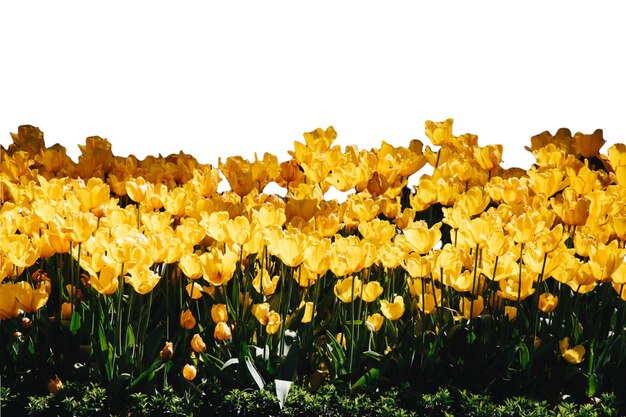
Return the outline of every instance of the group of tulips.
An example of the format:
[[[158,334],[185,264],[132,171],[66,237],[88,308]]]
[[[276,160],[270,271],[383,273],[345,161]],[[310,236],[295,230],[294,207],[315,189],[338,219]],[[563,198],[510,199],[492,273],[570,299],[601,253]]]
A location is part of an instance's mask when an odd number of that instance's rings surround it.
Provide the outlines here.
[[[21,125],[7,149],[0,149],[0,318],[2,373],[18,383],[36,385],[50,378],[68,378],[79,369],[86,377],[108,386],[111,392],[130,392],[165,383],[197,394],[216,381],[227,386],[255,385],[262,388],[269,379],[296,381],[314,388],[322,382],[347,381],[353,389],[367,389],[376,384],[454,382],[460,372],[470,372],[468,351],[474,348],[502,368],[489,370],[485,387],[501,378],[531,384],[547,370],[582,381],[588,396],[616,381],[624,346],[626,263],[626,145],[616,144],[603,153],[602,131],[573,135],[566,129],[534,136],[528,149],[536,157],[533,167],[502,169],[502,145],[479,146],[475,134],[453,135],[451,120],[425,123],[429,146],[412,139],[406,148],[383,143],[377,150],[335,145],[336,133],[332,127],[304,133],[304,143],[296,141],[287,162],[267,153],[251,162],[235,155],[213,167],[185,154],[144,158],[113,156],[110,142],[98,137],[88,137],[77,163],[69,158],[61,145],[46,147],[40,129]],[[345,201],[328,198],[330,189],[345,193]],[[282,191],[271,195],[263,190],[272,182]],[[217,192],[223,177],[231,189]]]

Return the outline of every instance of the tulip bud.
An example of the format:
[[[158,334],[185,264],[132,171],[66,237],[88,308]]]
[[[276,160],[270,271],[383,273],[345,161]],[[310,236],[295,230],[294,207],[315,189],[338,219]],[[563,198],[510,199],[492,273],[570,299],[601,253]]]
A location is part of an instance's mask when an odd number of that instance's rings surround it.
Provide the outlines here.
[[[29,330],[33,325],[32,321],[27,317],[23,317],[22,320],[22,329],[25,330]]]
[[[182,372],[185,379],[191,381],[196,378],[197,371],[194,365],[186,364],[184,367]]]
[[[63,390],[63,384],[61,380],[56,375],[54,379],[49,379],[47,383],[47,386],[48,392],[54,395],[58,394],[58,393],[62,388]]]
[[[164,348],[160,351],[159,355],[162,360],[167,361],[169,360],[173,357],[174,351],[173,347],[173,343],[168,341],[167,343],[166,341]]]
[[[206,347],[207,348],[205,343],[200,335],[196,333],[193,337],[191,341],[191,348],[192,348],[194,352],[202,352],[206,351]]]

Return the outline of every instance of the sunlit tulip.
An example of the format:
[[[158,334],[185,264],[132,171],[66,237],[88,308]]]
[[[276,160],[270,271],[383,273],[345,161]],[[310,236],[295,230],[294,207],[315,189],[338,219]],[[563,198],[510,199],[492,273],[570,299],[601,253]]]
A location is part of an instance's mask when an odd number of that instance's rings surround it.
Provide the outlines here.
[[[105,264],[103,268],[99,272],[97,275],[91,275],[89,281],[91,287],[99,293],[105,295],[110,295],[116,292],[118,288],[119,282],[118,278],[120,273],[119,269],[115,266],[110,264]]]
[[[224,252],[217,248],[213,248],[210,252],[203,253],[200,257],[202,263],[204,279],[213,285],[218,286],[225,284],[232,278],[237,266],[238,258],[238,254],[228,249]]]
[[[376,218],[371,221],[359,224],[358,229],[364,239],[371,241],[377,245],[380,246],[391,241],[395,234],[395,228],[390,222]]]
[[[0,320],[4,320],[9,319],[16,317],[20,314],[19,308],[17,302],[16,291],[16,287],[14,283],[10,282],[4,284],[0,283]]]
[[[534,239],[537,234],[543,230],[545,223],[540,213],[532,211],[524,213],[512,219],[510,224],[507,226],[512,238],[518,243],[527,243]]]
[[[135,202],[140,203],[144,201],[146,197],[147,193],[148,187],[146,180],[142,177],[138,177],[136,178],[132,178],[126,181],[126,191],[129,197]]]
[[[330,268],[331,256],[331,241],[326,238],[322,239],[315,239],[307,245],[305,249],[304,264],[308,269],[319,275],[323,275]]]
[[[386,300],[381,300],[381,311],[384,316],[388,319],[393,321],[399,319],[403,315],[405,308],[404,300],[402,296],[398,295],[394,297],[394,302],[389,302]]]
[[[187,253],[182,255],[178,264],[179,267],[188,278],[194,280],[199,278],[203,276],[203,266],[200,258],[197,254],[193,253]]]
[[[186,284],[185,289],[189,297],[194,300],[200,299],[202,296],[202,286],[196,282],[191,282],[191,283]]]
[[[40,255],[40,251],[39,247],[34,245],[30,238],[26,235],[22,234],[15,234],[3,237],[0,241],[3,250],[13,265],[19,268],[26,268],[31,266],[36,262]]]
[[[270,296],[275,292],[279,279],[278,275],[270,278],[269,272],[265,269],[259,269],[257,273],[252,282],[252,286],[257,292],[262,294],[266,296]]]
[[[426,121],[426,129],[425,131],[427,136],[431,141],[434,145],[441,146],[452,142],[453,138],[452,131],[453,119],[450,118],[442,122],[438,122]]]
[[[461,297],[459,303],[459,310],[463,318],[469,319],[477,317],[480,315],[484,308],[484,302],[482,296],[478,296],[476,299],[472,300],[466,297]]]
[[[47,303],[49,295],[43,287],[37,289],[33,289],[29,282],[21,281],[14,284],[15,285],[13,290],[17,303],[17,307],[28,313],[32,313],[37,311]]]
[[[346,303],[350,303],[358,297],[361,292],[361,287],[362,283],[359,278],[350,276],[350,277],[344,279],[338,280],[334,287],[334,293],[342,302]]]
[[[160,280],[162,278],[145,265],[138,265],[137,267],[129,269],[130,276],[125,276],[125,282],[130,283],[136,292],[142,295],[150,293]]]
[[[226,158],[226,163],[222,163],[220,158],[218,162],[219,168],[226,178],[232,190],[238,195],[242,197],[248,195],[255,187],[252,174],[251,163],[240,156],[235,156]]]
[[[196,320],[192,312],[188,309],[182,312],[180,316],[180,326],[186,330],[190,330],[194,328],[196,324]]]
[[[270,307],[269,303],[265,302],[264,303],[254,304],[251,311],[253,316],[263,325],[268,325],[268,316],[270,312]]]
[[[186,380],[191,381],[196,378],[197,371],[196,367],[192,365],[188,364],[186,364],[183,368],[182,372],[183,376]]]
[[[362,287],[360,295],[363,300],[368,303],[375,301],[383,292],[383,287],[379,282],[375,281],[371,281],[361,286]]]
[[[228,320],[228,313],[227,308],[225,304],[214,304],[211,308],[211,316],[212,320],[216,323],[223,322],[227,322]]]
[[[298,308],[300,308],[304,307],[304,313],[301,322],[303,323],[307,323],[311,322],[312,319],[314,314],[314,303],[312,302],[305,302],[303,300]]]
[[[475,187],[470,189],[459,197],[454,206],[461,210],[469,217],[477,215],[483,212],[490,203],[490,198],[485,192],[483,188]]]
[[[441,223],[437,223],[431,228],[429,228],[427,223],[423,221],[418,221],[403,230],[403,233],[410,248],[421,255],[423,255],[429,252],[441,238],[441,233],[440,231]]]
[[[581,344],[576,345],[572,348],[569,347],[569,338],[565,336],[559,343],[559,347],[562,357],[568,362],[572,364],[579,364],[584,360],[584,356],[586,352],[585,347]]]
[[[196,333],[192,338],[190,344],[191,347],[193,351],[197,353],[206,351],[207,347],[200,334]]]
[[[373,314],[368,316],[366,320],[366,324],[369,330],[375,332],[377,332],[381,328],[384,321],[384,317],[380,314],[379,313],[375,313]]]

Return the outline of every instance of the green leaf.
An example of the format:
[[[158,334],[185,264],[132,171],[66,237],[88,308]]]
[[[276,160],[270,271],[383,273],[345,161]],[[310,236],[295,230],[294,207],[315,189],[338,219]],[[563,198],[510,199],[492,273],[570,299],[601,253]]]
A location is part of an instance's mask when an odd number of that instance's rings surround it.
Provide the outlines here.
[[[81,316],[76,310],[74,310],[71,316],[70,326],[70,330],[75,336],[80,328],[81,324],[82,321]]]
[[[126,337],[127,347],[134,347],[136,342],[134,333],[132,327],[129,322],[127,326]]]
[[[369,370],[354,383],[351,388],[352,393],[359,391],[366,391],[370,389],[374,388],[379,379],[382,374],[386,369],[389,363],[392,356],[392,352],[390,352],[381,359],[377,365]]]
[[[100,351],[105,352],[108,348],[108,343],[105,334],[104,335],[104,330],[102,326],[101,322],[98,328],[98,335],[100,347]]]
[[[519,358],[521,367],[523,369],[525,369],[530,361],[530,354],[528,348],[525,343],[521,342],[518,345]]]
[[[153,362],[151,366],[148,368],[135,379],[131,382],[130,387],[132,389],[140,382],[145,378],[148,377],[148,381],[151,381],[156,373],[157,372],[165,367],[165,365],[161,359],[157,359],[157,360]]]

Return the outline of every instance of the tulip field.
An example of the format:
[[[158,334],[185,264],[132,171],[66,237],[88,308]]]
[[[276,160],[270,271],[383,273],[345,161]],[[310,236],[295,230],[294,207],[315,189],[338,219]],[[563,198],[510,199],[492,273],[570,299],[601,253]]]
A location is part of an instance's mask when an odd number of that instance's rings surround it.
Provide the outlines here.
[[[566,128],[533,136],[526,147],[536,160],[530,168],[501,168],[502,145],[479,146],[475,134],[452,135],[452,120],[426,123],[424,142],[414,139],[401,148],[382,142],[380,148],[366,150],[337,144],[333,127],[311,131],[289,151],[290,159],[281,161],[269,152],[251,162],[239,156],[227,157],[214,167],[185,154],[144,158],[114,156],[110,142],[99,137],[88,137],[77,162],[69,158],[63,145],[46,146],[41,130],[21,125],[7,149],[0,148],[0,372],[3,384],[18,389],[57,392],[67,380],[92,381],[106,388],[110,397],[123,404],[130,394],[169,385],[192,400],[210,387],[263,389],[270,381],[293,383],[315,390],[323,384],[341,384],[356,392],[373,392],[376,388],[407,385],[425,391],[451,385],[510,395],[528,393],[544,398],[590,398],[626,385],[626,145],[616,144],[603,151],[602,131],[572,134]],[[343,203],[327,196],[334,190],[349,192]],[[264,192],[270,182],[283,193]],[[217,191],[221,181],[227,181],[228,191]]]

